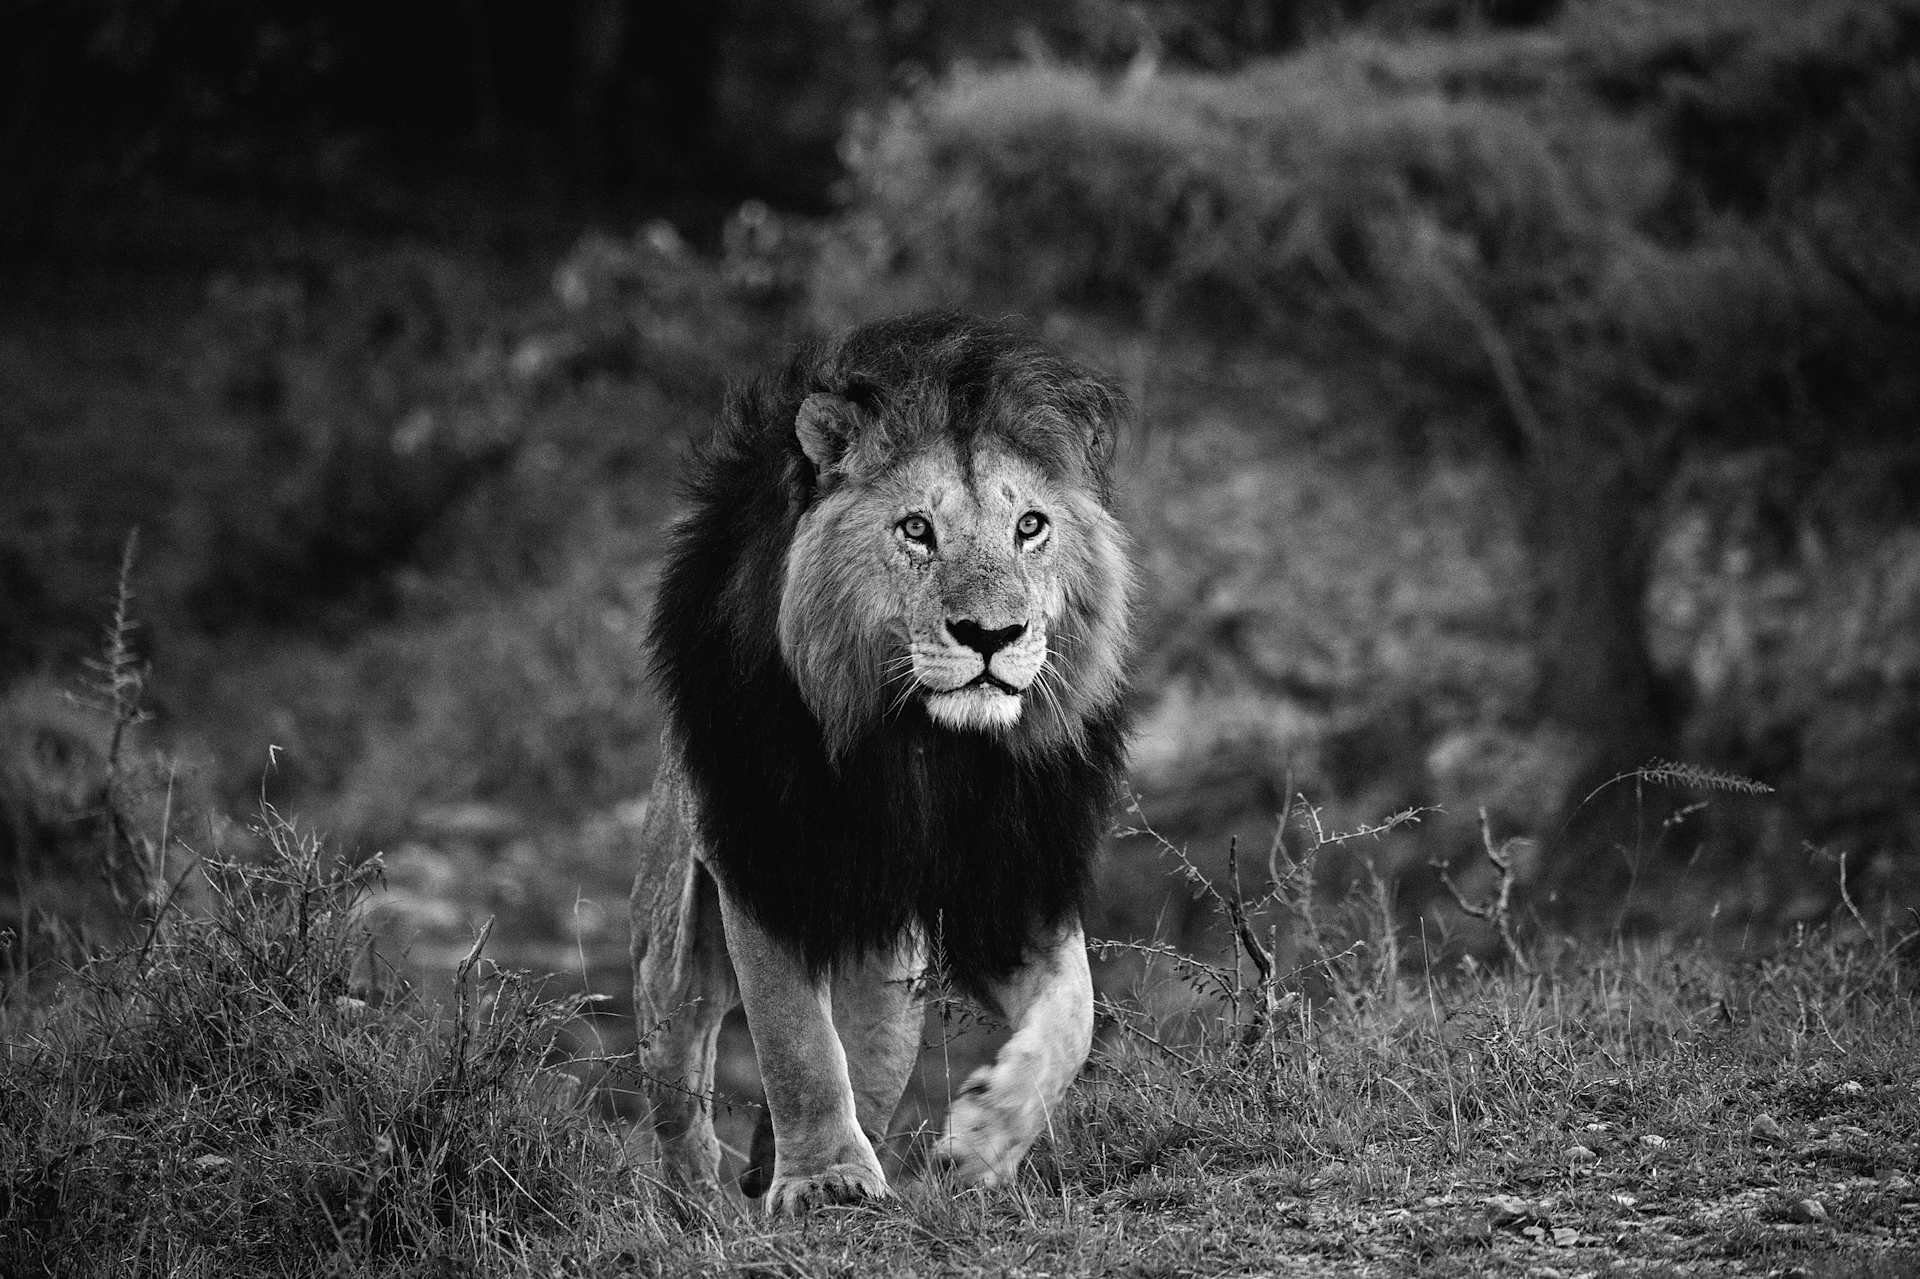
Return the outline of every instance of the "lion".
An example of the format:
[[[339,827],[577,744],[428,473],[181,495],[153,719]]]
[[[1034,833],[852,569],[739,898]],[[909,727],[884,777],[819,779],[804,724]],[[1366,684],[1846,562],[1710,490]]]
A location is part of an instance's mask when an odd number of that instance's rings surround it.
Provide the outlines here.
[[[631,943],[652,1136],[666,1174],[681,1187],[718,1191],[718,1148],[709,1111],[718,1031],[730,1008],[743,1004],[766,1091],[768,1111],[740,1186],[777,1215],[891,1192],[877,1153],[919,1051],[925,978],[942,979],[1011,1024],[1011,1039],[956,1097],[931,1157],[965,1183],[1008,1181],[1087,1059],[1094,1020],[1081,910],[1125,757],[1132,571],[1127,538],[1113,511],[1110,471],[1124,400],[1111,386],[1008,326],[948,313],[880,321],[797,353],[781,373],[732,392],[715,433],[689,464],[687,512],[672,534],[648,639],[666,714],[663,760],[640,828]]]

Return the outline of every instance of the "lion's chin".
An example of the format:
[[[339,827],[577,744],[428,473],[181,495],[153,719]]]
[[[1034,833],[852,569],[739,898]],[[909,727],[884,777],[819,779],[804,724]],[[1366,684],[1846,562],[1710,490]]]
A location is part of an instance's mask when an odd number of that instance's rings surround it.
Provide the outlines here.
[[[1019,720],[1023,707],[1023,698],[991,685],[972,685],[951,691],[930,693],[925,701],[928,714],[937,725],[960,731],[993,731],[1008,729]]]

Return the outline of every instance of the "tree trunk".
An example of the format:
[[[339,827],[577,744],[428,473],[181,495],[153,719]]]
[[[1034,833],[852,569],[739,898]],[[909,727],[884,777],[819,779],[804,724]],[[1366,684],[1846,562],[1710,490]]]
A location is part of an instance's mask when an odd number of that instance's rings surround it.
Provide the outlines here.
[[[1657,478],[1631,459],[1578,431],[1562,431],[1541,442],[1530,459],[1540,579],[1539,650],[1543,665],[1540,708],[1544,721],[1577,735],[1594,753],[1594,769],[1616,771],[1644,764],[1665,743],[1667,727],[1648,648],[1645,615]]]

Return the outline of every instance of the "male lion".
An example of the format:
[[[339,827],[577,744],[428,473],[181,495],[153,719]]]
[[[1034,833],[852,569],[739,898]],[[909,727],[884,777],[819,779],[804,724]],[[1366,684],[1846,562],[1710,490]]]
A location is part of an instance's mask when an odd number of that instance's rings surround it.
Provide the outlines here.
[[[714,1188],[719,1154],[708,1106],[723,1015],[744,1003],[769,1105],[743,1187],[778,1214],[889,1191],[876,1151],[917,1057],[922,1020],[917,978],[929,967],[1012,1023],[1012,1039],[963,1088],[933,1154],[963,1179],[992,1185],[1010,1177],[1086,1058],[1093,1019],[1080,907],[1123,760],[1130,571],[1124,534],[1110,510],[1109,469],[1121,399],[1100,381],[1002,326],[944,313],[879,322],[796,356],[781,374],[730,395],[720,429],[692,461],[688,513],[673,535],[649,638],[669,721],[632,900],[636,1000],[655,1135],[667,1174],[687,1187]]]

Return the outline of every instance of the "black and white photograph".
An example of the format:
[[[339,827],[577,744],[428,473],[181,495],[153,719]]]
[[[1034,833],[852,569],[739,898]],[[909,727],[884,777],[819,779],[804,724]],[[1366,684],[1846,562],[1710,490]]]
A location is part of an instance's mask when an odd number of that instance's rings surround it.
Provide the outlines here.
[[[1920,1261],[1920,0],[355,0],[0,0],[0,1278],[749,1279],[909,1275],[1023,1279],[1907,1279]]]

